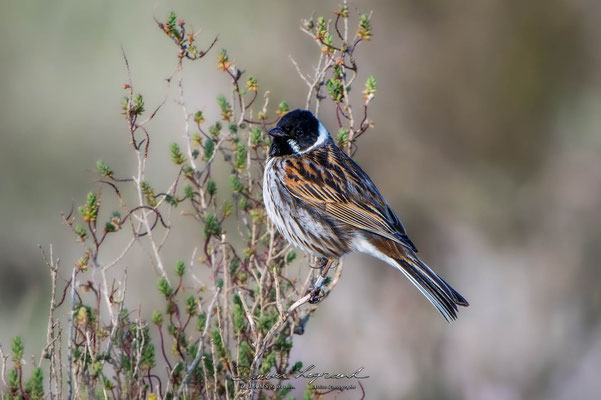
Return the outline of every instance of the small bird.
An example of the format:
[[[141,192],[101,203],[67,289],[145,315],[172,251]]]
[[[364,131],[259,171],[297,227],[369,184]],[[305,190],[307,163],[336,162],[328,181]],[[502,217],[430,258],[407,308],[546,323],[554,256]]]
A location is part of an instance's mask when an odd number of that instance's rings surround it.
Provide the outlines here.
[[[368,175],[343,151],[335,144],[327,130],[310,111],[297,109],[284,115],[273,129],[268,132],[272,139],[263,181],[263,197],[267,213],[282,236],[293,245],[319,258],[322,272],[312,288],[310,302],[319,302],[327,271],[337,259],[350,252],[366,253],[382,260],[401,271],[440,312],[448,322],[457,318],[458,306],[469,306],[468,302],[456,291],[416,256],[417,249],[408,236],[400,220],[382,197],[379,191]]]

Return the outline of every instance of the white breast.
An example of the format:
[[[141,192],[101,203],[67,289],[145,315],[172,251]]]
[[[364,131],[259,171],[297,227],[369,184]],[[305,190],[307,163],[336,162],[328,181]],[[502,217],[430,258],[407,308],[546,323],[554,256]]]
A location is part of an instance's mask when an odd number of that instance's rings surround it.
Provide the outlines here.
[[[282,236],[290,243],[304,251],[317,255],[320,254],[312,244],[307,236],[307,231],[317,237],[330,234],[330,232],[326,232],[323,226],[319,221],[315,221],[308,211],[299,207],[291,207],[292,198],[283,198],[282,196],[291,196],[280,186],[282,185],[277,174],[273,170],[274,163],[280,162],[280,160],[270,158],[265,169],[263,183],[263,196],[267,214]]]

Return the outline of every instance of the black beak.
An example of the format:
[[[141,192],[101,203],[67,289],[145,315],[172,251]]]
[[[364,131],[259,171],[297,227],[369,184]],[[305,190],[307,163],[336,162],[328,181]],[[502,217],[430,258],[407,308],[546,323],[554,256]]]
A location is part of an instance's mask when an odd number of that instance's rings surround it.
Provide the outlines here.
[[[271,136],[273,137],[277,137],[284,138],[289,136],[280,128],[276,126],[276,127],[272,129],[267,133]]]

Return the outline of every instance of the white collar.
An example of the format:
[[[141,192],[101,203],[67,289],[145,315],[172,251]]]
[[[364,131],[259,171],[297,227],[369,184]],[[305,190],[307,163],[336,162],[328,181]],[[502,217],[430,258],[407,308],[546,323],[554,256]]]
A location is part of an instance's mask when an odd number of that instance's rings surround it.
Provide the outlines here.
[[[308,152],[320,146],[330,139],[330,135],[325,127],[320,123],[319,124],[319,135],[316,141],[313,145],[306,149],[302,151],[298,151],[298,144],[293,142],[293,143],[288,142],[294,150],[299,154],[307,153]]]

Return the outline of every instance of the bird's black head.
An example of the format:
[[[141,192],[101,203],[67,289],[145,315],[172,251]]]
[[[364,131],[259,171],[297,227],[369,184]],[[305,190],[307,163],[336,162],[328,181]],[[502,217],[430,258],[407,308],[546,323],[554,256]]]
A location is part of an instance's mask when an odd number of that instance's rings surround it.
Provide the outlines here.
[[[273,129],[269,131],[269,135],[273,137],[269,155],[272,157],[303,153],[326,142],[330,137],[327,131],[313,115],[310,111],[297,109],[284,115]]]

